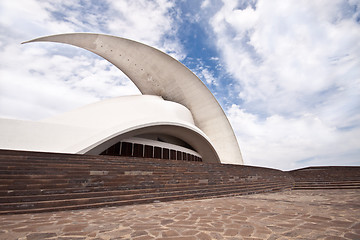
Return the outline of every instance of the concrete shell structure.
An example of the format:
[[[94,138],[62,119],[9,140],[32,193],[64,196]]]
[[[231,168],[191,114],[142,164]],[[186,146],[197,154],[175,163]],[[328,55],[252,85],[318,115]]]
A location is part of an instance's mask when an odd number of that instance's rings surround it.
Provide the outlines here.
[[[200,155],[204,161],[238,164],[244,164],[237,141],[230,124],[222,109],[214,97],[204,84],[187,68],[179,62],[163,52],[143,44],[126,39],[107,35],[82,33],[49,36],[29,41],[36,42],[44,41],[66,43],[86,49],[99,55],[111,62],[128,76],[144,95],[138,96],[116,98],[99,102],[50,119],[39,122],[1,120],[1,128],[8,129],[0,138],[1,148],[8,149],[44,151],[75,153],[100,154],[113,145],[120,141],[140,142],[154,145],[159,144],[163,146],[168,144],[180,151],[189,153],[193,151],[193,156]],[[22,135],[20,139],[11,136]]]

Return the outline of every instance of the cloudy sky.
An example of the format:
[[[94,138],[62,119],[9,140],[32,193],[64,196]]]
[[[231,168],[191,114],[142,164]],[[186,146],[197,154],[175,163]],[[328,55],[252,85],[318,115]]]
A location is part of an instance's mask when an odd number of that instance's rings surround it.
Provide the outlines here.
[[[105,1],[65,0],[12,0],[0,2],[0,117],[31,120],[40,120],[98,100],[124,95],[140,94],[137,88],[120,71],[105,60],[87,51],[66,45],[51,43],[36,43],[21,45],[23,41],[46,35],[75,32],[89,32],[109,34],[136,40],[155,47],[173,56],[193,71],[208,87],[219,101],[233,126],[246,164],[286,170],[309,166],[328,165],[360,165],[360,0],[239,0],[185,0],[181,1],[159,0],[109,0]]]

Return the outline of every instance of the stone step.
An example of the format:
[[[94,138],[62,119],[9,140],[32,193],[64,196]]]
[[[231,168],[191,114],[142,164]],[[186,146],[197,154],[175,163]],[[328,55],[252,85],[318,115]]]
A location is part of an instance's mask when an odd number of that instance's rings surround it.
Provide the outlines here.
[[[318,182],[296,182],[296,185],[304,185],[308,186],[315,185],[313,186],[320,185],[345,185],[349,184],[352,185],[360,185],[360,181],[324,181],[320,182],[320,181]]]
[[[210,170],[206,168],[204,168],[197,166],[191,169],[187,169],[180,166],[173,166],[169,168],[165,167],[161,167],[145,166],[141,167],[131,166],[121,166],[117,167],[111,166],[102,166],[68,165],[70,166],[54,165],[49,164],[42,166],[25,166],[27,165],[19,166],[4,166],[0,168],[0,174],[16,175],[28,173],[36,174],[43,173],[54,173],[56,169],[63,173],[85,173],[91,171],[109,171],[113,172],[136,171],[142,171],[151,170],[155,173],[178,172],[193,174],[196,173],[204,173],[204,169],[209,173],[233,174],[246,173],[245,169],[239,168],[227,170],[225,169],[219,169],[214,168]]]
[[[345,183],[349,182],[354,183],[360,183],[360,180],[358,179],[351,179],[353,180],[346,179],[342,179],[340,180],[325,180],[309,181],[297,181],[297,183],[306,184],[328,184],[326,183],[330,184],[339,182],[340,183],[344,182]]]
[[[79,192],[73,190],[75,189],[70,189],[66,192],[57,193],[51,190],[38,192],[36,191],[32,191],[22,192],[22,194],[5,194],[0,197],[0,203],[12,203],[16,202],[37,201],[41,201],[53,199],[54,200],[58,199],[79,198],[101,196],[105,195],[108,196],[117,195],[138,194],[156,192],[169,192],[199,190],[216,189],[220,190],[231,189],[250,189],[262,187],[267,187],[271,188],[273,187],[288,186],[283,183],[274,182],[276,183],[260,184],[262,183],[249,185],[231,184],[213,185],[185,186],[163,187],[154,188],[136,189],[125,189],[121,190],[113,189],[100,189],[97,191],[91,191],[91,190],[84,192],[85,191]]]
[[[173,174],[160,175],[156,176],[155,174],[148,175],[144,174],[136,175],[128,175],[124,174],[120,175],[101,175],[89,174],[81,176],[77,175],[72,176],[66,175],[61,175],[61,177],[52,178],[52,176],[48,175],[44,178],[40,177],[32,178],[15,178],[1,179],[0,184],[12,185],[25,185],[30,183],[33,184],[51,184],[82,183],[86,181],[96,182],[97,181],[105,181],[109,182],[111,181],[126,182],[130,182],[134,180],[145,179],[149,178],[154,179],[158,181],[183,180],[191,181],[195,181],[199,179],[208,179],[209,176],[204,174],[202,175],[187,175],[185,174],[181,176],[179,175],[177,176]]]
[[[173,160],[168,160],[148,159],[148,160],[152,161],[147,163],[144,159],[135,159],[137,160],[131,159],[117,157],[113,157],[116,158],[116,164],[118,164],[122,165],[128,161],[137,166],[142,165],[146,166],[150,165],[154,165],[154,161],[157,161],[156,164],[167,165],[168,167],[175,166],[183,165],[184,168],[184,166],[191,167],[191,169],[195,163],[196,166],[200,166],[212,169],[223,169],[227,168],[232,169],[234,165],[224,165],[216,166],[220,164],[206,164],[198,162],[185,162]],[[86,156],[82,155],[82,162],[79,162],[79,164],[89,164],[89,163],[91,159],[87,159],[87,157],[92,157],[90,156]],[[242,166],[243,170],[247,168],[251,171],[253,167],[246,166]],[[70,162],[70,160],[66,161],[68,163],[75,164],[76,163],[73,158]],[[47,165],[49,163],[49,159],[44,157],[43,158]],[[97,156],[97,158],[109,158],[109,156]],[[37,159],[31,159],[31,162],[36,163]],[[54,160],[58,161],[57,159],[61,160],[63,158],[59,157],[58,158],[54,158]],[[106,161],[108,165],[109,164],[115,161]],[[28,164],[29,161],[25,161],[24,163]],[[96,162],[97,165],[102,162]],[[60,154],[63,155],[65,154]]]
[[[42,170],[52,172],[52,168],[61,170],[65,172],[68,171],[72,171],[74,168],[78,171],[103,170],[111,171],[128,170],[126,171],[133,170],[143,170],[152,169],[158,172],[166,172],[170,171],[177,172],[186,172],[190,173],[201,172],[205,170],[211,173],[219,172],[224,173],[245,173],[247,169],[242,166],[236,167],[232,169],[219,169],[215,168],[209,169],[205,167],[199,166],[192,166],[188,168],[184,168],[180,163],[178,166],[170,166],[172,167],[162,166],[163,167],[149,165],[143,166],[132,166],[127,165],[123,166],[122,165],[118,166],[100,165],[91,166],[79,164],[78,165],[70,164],[68,166],[48,164],[40,166],[33,165],[33,164],[29,165],[29,163],[25,164],[25,163],[20,166],[8,165],[7,166],[5,162],[0,168],[1,172],[6,173],[6,171],[11,171],[16,172],[16,170],[21,171],[31,170],[32,171],[40,171]],[[249,171],[250,174],[253,171]]]
[[[274,187],[273,188],[265,187],[259,188],[247,189],[240,191],[237,189],[228,190],[200,191],[174,192],[175,193],[170,192],[146,194],[142,194],[141,197],[132,195],[127,195],[119,197],[108,197],[106,196],[94,198],[82,198],[78,199],[36,202],[2,204],[0,210],[0,214],[40,212],[47,211],[63,210],[80,209],[92,207],[117,206],[122,205],[126,205],[138,203],[145,203],[159,201],[168,201],[184,199],[209,197],[213,196],[240,195],[251,194],[264,192],[284,190],[288,188],[286,186]]]
[[[356,189],[360,188],[360,167],[340,166],[329,166],[327,167],[309,167],[288,172],[293,178],[295,182],[294,189],[299,190],[315,190],[338,189]]]
[[[334,189],[360,189],[360,185],[351,185],[347,186],[339,185],[336,185],[332,186],[294,186],[293,190],[317,190]]]
[[[172,160],[149,158],[130,158],[124,157],[96,156],[96,157],[88,155],[78,156],[69,156],[64,154],[60,154],[56,157],[52,156],[15,156],[5,156],[5,157],[0,154],[0,163],[7,163],[15,165],[18,164],[22,164],[32,162],[39,165],[44,164],[50,164],[54,163],[63,164],[84,164],[93,165],[97,164],[118,165],[132,165],[137,166],[156,165],[169,166],[176,165],[180,163],[185,166],[194,165],[201,165],[202,162],[187,161],[177,160]],[[16,162],[12,161],[16,158]]]
[[[55,185],[47,186],[39,184],[37,185],[31,185],[31,187],[24,186],[20,186],[17,190],[16,187],[7,186],[8,189],[0,190],[0,196],[4,196],[29,195],[33,194],[40,195],[62,193],[77,193],[93,191],[102,191],[123,190],[121,191],[132,189],[149,189],[154,188],[158,189],[163,188],[184,188],[203,187],[224,186],[222,187],[233,186],[239,186],[246,187],[250,188],[254,186],[270,185],[275,184],[280,184],[284,183],[279,181],[267,182],[236,182],[228,183],[210,184],[206,181],[198,181],[197,184],[191,183],[190,184],[186,183],[160,184],[159,182],[155,183],[134,183],[131,185],[123,185],[119,186],[118,182],[114,182],[113,184],[100,185],[94,184],[88,184],[85,188],[85,186],[68,185],[66,188],[62,185]]]

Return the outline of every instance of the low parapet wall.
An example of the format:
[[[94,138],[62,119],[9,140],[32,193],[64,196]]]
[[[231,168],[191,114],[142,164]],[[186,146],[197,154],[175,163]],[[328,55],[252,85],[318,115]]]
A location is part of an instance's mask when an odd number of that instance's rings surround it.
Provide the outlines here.
[[[325,167],[309,167],[287,172],[294,178],[295,184],[295,189],[303,190],[326,189],[355,189],[360,188],[360,167],[342,166],[329,166]]]
[[[145,203],[157,201],[165,201],[185,199],[249,194],[272,191],[280,191],[292,188],[295,183],[289,173],[278,170],[266,168],[246,166],[183,161],[145,158],[132,158],[124,157],[45,153],[18,151],[0,150],[0,214],[51,211]]]

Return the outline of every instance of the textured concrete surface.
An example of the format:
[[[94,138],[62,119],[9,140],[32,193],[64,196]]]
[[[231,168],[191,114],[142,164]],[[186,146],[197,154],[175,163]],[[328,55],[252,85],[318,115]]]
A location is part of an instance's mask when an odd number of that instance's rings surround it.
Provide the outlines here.
[[[360,239],[360,190],[331,190],[301,191],[300,190],[283,192],[199,200],[179,201],[130,206],[47,213],[12,215],[0,215],[0,239],[140,239],[202,239],[342,239]]]

